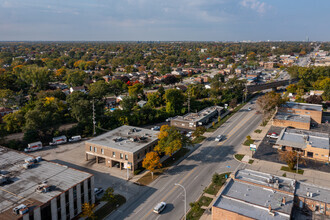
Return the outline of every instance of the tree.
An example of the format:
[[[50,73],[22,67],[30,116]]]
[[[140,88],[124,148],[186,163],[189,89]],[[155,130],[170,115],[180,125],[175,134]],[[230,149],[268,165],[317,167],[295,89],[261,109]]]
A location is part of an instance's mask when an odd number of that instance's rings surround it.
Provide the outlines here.
[[[287,92],[291,93],[295,93],[297,90],[297,85],[295,84],[292,84],[288,85],[286,89],[287,91]]]
[[[0,106],[3,107],[10,107],[14,105],[15,103],[15,96],[13,91],[9,89],[0,89]]]
[[[161,167],[163,165],[160,162],[160,158],[157,152],[148,152],[145,157],[142,163],[142,167],[143,167],[148,170],[151,171],[152,177],[153,180],[153,173],[155,170],[156,169]]]
[[[231,100],[229,104],[229,105],[231,108],[235,108],[237,105],[237,99],[235,98]]]
[[[95,206],[96,206],[95,204],[85,203],[82,206],[82,210],[81,217],[89,218],[93,220],[94,219],[96,219],[96,217],[94,213]]]
[[[89,86],[89,94],[90,96],[98,99],[102,99],[103,98],[109,93],[110,89],[109,84],[102,80],[100,80],[94,83]]]
[[[265,120],[278,106],[279,106],[285,102],[281,97],[281,95],[273,91],[267,93],[263,96],[259,97],[256,102],[258,110],[259,109],[263,114]]]
[[[121,102],[121,107],[122,107],[124,111],[128,111],[128,112],[132,111],[133,107],[136,105],[136,101],[137,101],[136,97],[126,96],[126,98],[125,96]]]
[[[167,112],[174,115],[180,113],[184,103],[184,96],[181,90],[175,89],[167,89],[165,93],[166,108],[166,112]]]
[[[127,88],[126,84],[123,81],[119,80],[111,80],[113,81],[109,82],[110,88],[110,93],[114,93],[117,96],[121,94],[125,89],[126,88]]]
[[[166,125],[163,125],[160,130],[160,132],[158,136],[159,140],[157,146],[153,149],[156,151],[160,153],[164,153],[167,155],[171,156],[173,153],[182,148],[183,144],[183,139],[181,133],[175,127]]]
[[[105,201],[106,201],[112,204],[116,204],[117,203],[116,196],[114,193],[114,189],[111,187],[110,187],[106,189],[103,196],[102,195],[102,200]]]
[[[196,138],[202,135],[206,132],[206,128],[203,126],[199,126],[199,128],[198,126],[194,132],[193,132],[192,136],[196,137]]]
[[[35,65],[31,65],[23,67],[22,66],[22,70],[20,71],[19,72],[19,78],[24,82],[32,86],[32,88],[38,91],[45,89],[48,85],[48,83],[50,80],[51,72],[45,67],[39,67]]]
[[[316,104],[321,104],[322,102],[322,97],[318,95],[312,95],[308,97],[307,96],[306,101],[307,103]]]
[[[149,93],[147,97],[148,101],[147,103],[150,107],[154,108],[160,106],[161,104],[161,97],[160,97],[158,92],[153,92],[155,93]]]
[[[83,85],[85,81],[88,77],[87,73],[83,72],[85,71],[73,70],[75,71],[70,71],[64,78],[67,85],[72,86],[81,86]]]
[[[129,86],[128,89],[129,94],[131,97],[135,97],[137,98],[140,94],[142,97],[143,93],[143,87],[144,87],[142,83],[137,83],[132,86]]]
[[[5,123],[5,130],[11,133],[18,132],[22,131],[22,129],[25,123],[24,112],[21,110],[19,110],[12,113],[6,115],[2,118],[4,123]]]
[[[165,77],[163,80],[163,82],[167,85],[174,84],[178,82],[178,78],[175,76],[171,74],[166,76]]]
[[[302,158],[303,154],[299,152],[291,151],[280,151],[280,159],[285,162],[286,162],[290,170],[294,170],[295,167],[297,163],[297,159],[299,164],[306,164],[306,161]]]

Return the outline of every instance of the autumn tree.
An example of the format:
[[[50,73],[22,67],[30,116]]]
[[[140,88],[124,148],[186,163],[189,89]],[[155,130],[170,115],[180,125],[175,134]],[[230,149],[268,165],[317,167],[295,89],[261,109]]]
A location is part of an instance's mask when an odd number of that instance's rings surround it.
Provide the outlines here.
[[[206,128],[204,126],[200,126],[196,128],[196,129],[192,134],[192,136],[196,137],[196,138],[201,136],[202,135],[206,132]]]
[[[279,106],[285,102],[281,97],[281,95],[273,91],[267,93],[263,96],[259,97],[256,102],[258,110],[263,113],[264,119],[268,118],[273,111]]]
[[[144,87],[142,83],[137,83],[132,86],[129,86],[128,89],[129,94],[131,97],[135,97],[137,98],[140,94],[142,97],[143,93],[143,87]]]
[[[92,219],[96,219],[96,217],[94,213],[95,206],[96,206],[95,204],[85,203],[82,206],[82,212],[80,216],[86,218],[88,218],[94,220]]]
[[[142,163],[142,167],[143,167],[148,170],[151,171],[152,177],[153,179],[153,173],[155,170],[156,169],[161,167],[163,165],[160,162],[160,158],[157,152],[155,152],[151,151],[153,152],[148,152],[145,157]]]
[[[182,148],[183,144],[183,139],[181,134],[178,129],[173,126],[163,125],[160,130],[158,137],[159,140],[157,146],[153,149],[156,151],[160,153],[164,153],[167,155],[172,156],[173,153]]]
[[[299,152],[291,151],[280,151],[279,156],[280,154],[280,159],[285,162],[286,162],[290,170],[294,170],[295,167],[297,163],[297,159],[299,164],[306,164],[306,161],[302,158],[303,154]]]
[[[307,96],[306,101],[307,103],[316,104],[321,104],[322,102],[322,97],[318,95],[312,95],[308,97]]]

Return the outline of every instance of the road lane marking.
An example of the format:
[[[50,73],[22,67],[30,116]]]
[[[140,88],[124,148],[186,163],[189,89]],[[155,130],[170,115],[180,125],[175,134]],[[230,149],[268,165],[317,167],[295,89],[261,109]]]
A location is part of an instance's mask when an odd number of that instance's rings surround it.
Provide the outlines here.
[[[165,201],[165,200],[169,195],[173,193],[173,192],[178,186],[175,185],[160,201]],[[192,174],[197,167],[197,166],[189,172],[185,177],[178,182],[180,184],[187,178]],[[152,209],[141,219],[146,219],[152,212],[153,211]]]

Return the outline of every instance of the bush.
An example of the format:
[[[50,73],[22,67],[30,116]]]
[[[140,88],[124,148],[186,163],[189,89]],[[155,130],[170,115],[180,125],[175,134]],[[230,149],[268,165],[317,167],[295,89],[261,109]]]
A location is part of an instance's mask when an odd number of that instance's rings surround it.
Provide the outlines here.
[[[261,133],[263,131],[259,129],[258,129],[253,132],[257,133]]]

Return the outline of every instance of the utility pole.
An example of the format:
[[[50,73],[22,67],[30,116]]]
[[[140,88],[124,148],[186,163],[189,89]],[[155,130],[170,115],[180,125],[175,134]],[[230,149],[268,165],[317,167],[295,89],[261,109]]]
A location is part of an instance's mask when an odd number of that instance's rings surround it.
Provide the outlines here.
[[[93,114],[92,118],[93,122],[93,136],[96,135],[96,129],[95,125],[96,127],[95,115],[95,111],[94,98],[93,99],[93,104],[92,102],[93,106]]]
[[[297,150],[297,163],[296,167],[297,165],[296,172],[297,174],[298,172],[298,165],[299,155]]]
[[[190,91],[188,89],[188,113],[190,113]]]

